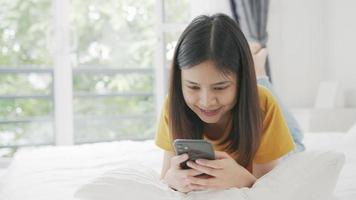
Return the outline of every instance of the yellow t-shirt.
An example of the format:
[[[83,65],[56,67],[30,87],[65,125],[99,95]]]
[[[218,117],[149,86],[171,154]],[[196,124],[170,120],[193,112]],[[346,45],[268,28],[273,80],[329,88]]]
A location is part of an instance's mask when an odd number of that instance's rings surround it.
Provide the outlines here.
[[[262,131],[261,142],[253,161],[260,164],[269,162],[277,159],[294,149],[294,144],[290,133],[282,114],[279,106],[276,100],[269,91],[268,89],[262,86],[258,86],[260,105],[263,115],[263,127]],[[173,146],[173,142],[169,128],[168,121],[169,117],[168,112],[169,111],[167,97],[162,111],[155,140],[156,145],[165,150],[174,152]],[[223,133],[221,138],[214,140],[210,139],[205,136],[205,139],[209,141],[213,144],[215,150],[221,151],[225,151],[227,145],[218,145],[226,137],[227,137],[231,129],[232,124],[232,120],[230,119],[228,124]],[[229,153],[232,158],[236,159],[239,152]]]

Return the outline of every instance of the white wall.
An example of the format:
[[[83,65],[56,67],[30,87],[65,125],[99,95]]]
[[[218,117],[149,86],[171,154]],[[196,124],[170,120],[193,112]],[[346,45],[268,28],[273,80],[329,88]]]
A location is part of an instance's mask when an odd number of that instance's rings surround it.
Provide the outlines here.
[[[272,70],[272,74],[276,89],[286,104],[292,107],[312,107],[314,104],[319,84],[322,81],[334,80],[339,83],[340,94],[344,95],[344,106],[349,107],[356,107],[356,14],[356,1],[352,0],[270,0],[270,12],[268,24],[269,38],[269,48]],[[193,16],[204,13],[206,14],[220,12],[231,14],[228,0],[192,0],[192,7],[191,12]]]
[[[323,69],[325,65],[324,54],[326,35],[324,29],[324,6],[321,0],[272,0],[270,6],[270,11],[268,28],[269,36],[269,47],[273,77],[275,82],[276,88],[287,104],[293,107],[308,107],[312,106],[318,89],[318,84],[325,76],[327,70]]]
[[[330,74],[330,78],[339,81],[344,89],[345,99],[345,105],[356,107],[356,11],[356,1],[352,0],[329,0],[327,9],[328,15],[328,24],[327,28],[328,36],[328,41],[327,56],[329,60],[328,66]]]
[[[356,19],[356,13],[352,11],[356,10],[356,1],[350,0],[271,0],[269,27],[270,38],[269,43],[270,48],[271,60],[273,67],[273,76],[275,79],[277,89],[287,104],[293,107],[308,107],[313,106],[320,81],[324,81],[333,80],[339,83],[340,94],[344,96],[344,107],[356,107],[356,61],[354,58],[356,42],[356,24],[353,19]]]
[[[229,0],[192,0],[190,1],[191,5],[191,18],[193,18],[198,15],[203,14],[212,14],[220,12],[223,13],[227,14],[230,16],[231,16],[231,12],[230,7]]]

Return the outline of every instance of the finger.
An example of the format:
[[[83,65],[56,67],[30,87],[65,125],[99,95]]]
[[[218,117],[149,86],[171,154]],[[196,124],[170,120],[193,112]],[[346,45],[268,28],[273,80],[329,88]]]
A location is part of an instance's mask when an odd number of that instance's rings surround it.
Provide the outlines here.
[[[191,161],[188,161],[187,165],[193,169],[194,169],[201,172],[212,176],[216,176],[216,169],[215,169],[208,167],[197,164]]]
[[[185,177],[196,176],[203,174],[203,173],[195,169],[189,169],[187,170],[181,170]]]
[[[224,159],[211,160],[201,159],[196,160],[196,163],[199,165],[215,169],[223,169],[224,167],[224,163],[226,158],[222,158]]]
[[[185,178],[180,181],[180,185],[176,187],[177,190],[184,193],[192,191],[191,190],[189,186],[191,183],[187,178]]]
[[[192,191],[196,191],[203,190],[204,188],[203,186],[194,184],[187,184],[187,185],[183,187],[180,191],[184,193],[188,193]]]
[[[201,185],[194,184],[190,184],[189,187],[191,190],[192,191],[200,191],[205,189],[205,187]]]
[[[227,153],[223,151],[215,151],[215,159],[219,159],[230,158],[232,157]]]
[[[208,188],[213,187],[214,183],[214,178],[204,179],[199,178],[195,177],[189,177],[188,179],[191,185],[198,185],[204,188]]]
[[[188,160],[189,156],[187,154],[183,154],[181,155],[172,157],[171,160],[171,166],[173,166],[178,169],[180,168],[180,163],[184,162],[184,161]]]
[[[179,189],[180,192],[185,193],[186,193],[193,191],[191,190],[189,185],[184,186],[183,188]]]

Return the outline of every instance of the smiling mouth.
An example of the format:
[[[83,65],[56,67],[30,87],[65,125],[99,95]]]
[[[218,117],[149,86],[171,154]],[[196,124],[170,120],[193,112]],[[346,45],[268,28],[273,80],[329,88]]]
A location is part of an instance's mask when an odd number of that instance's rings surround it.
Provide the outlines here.
[[[217,114],[218,114],[221,109],[221,107],[216,109],[211,110],[207,110],[199,108],[202,113],[207,116],[213,116]]]

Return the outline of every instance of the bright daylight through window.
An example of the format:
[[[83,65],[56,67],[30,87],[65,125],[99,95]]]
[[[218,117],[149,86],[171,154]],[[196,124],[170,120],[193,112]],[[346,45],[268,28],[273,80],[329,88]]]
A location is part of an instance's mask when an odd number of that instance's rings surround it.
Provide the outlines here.
[[[72,112],[68,119],[73,119],[72,143],[76,144],[90,142],[108,141],[124,139],[145,139],[154,137],[158,110],[156,100],[164,98],[169,65],[177,38],[185,24],[189,21],[189,1],[157,0],[111,0],[107,1],[93,0],[88,1],[78,0],[12,0],[0,0],[0,70],[0,157],[11,156],[19,146],[55,145],[58,137],[67,133],[57,131],[56,114],[66,107],[56,107],[57,95],[64,91],[56,91],[55,80],[67,75],[63,72],[55,74],[55,71],[70,67],[72,80],[72,104]],[[69,37],[56,38],[55,35],[62,31],[61,27],[66,27]],[[56,62],[64,57],[68,59],[69,66],[62,66]],[[60,53],[55,49],[65,44],[69,52]],[[167,11],[175,9],[175,14]]]

